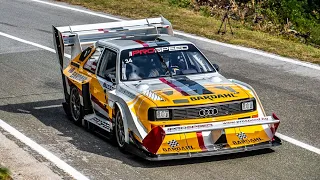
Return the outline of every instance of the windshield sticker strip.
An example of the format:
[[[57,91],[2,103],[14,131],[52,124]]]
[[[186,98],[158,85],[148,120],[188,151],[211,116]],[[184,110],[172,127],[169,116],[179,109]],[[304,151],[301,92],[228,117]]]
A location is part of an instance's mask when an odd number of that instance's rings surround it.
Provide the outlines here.
[[[186,96],[190,96],[187,92],[183,91],[183,90],[174,84],[168,81],[164,78],[159,78],[160,81],[168,85],[174,89],[182,94],[182,95]]]

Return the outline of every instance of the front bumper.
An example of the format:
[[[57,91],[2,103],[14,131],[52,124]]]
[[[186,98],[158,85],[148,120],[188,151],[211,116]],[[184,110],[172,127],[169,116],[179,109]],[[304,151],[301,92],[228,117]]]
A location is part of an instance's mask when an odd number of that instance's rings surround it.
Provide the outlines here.
[[[154,155],[142,150],[135,147],[135,150],[131,149],[130,152],[147,160],[154,161],[170,160],[179,159],[192,158],[199,157],[212,156],[228,154],[251,151],[257,150],[270,148],[281,145],[282,144],[280,139],[279,138],[275,136],[273,141],[271,142],[266,142],[253,145],[240,147],[238,148],[232,148],[215,150],[202,152],[190,153],[178,153],[174,154],[158,155]]]

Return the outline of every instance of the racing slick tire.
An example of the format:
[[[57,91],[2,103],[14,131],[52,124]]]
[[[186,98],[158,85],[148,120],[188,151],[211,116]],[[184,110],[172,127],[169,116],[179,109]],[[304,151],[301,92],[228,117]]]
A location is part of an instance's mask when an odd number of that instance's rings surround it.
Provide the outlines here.
[[[80,102],[80,97],[79,92],[77,88],[73,86],[72,88],[71,86],[70,94],[69,103],[71,119],[75,124],[80,125],[82,125],[81,124],[83,117],[83,108]]]
[[[125,148],[126,144],[125,139],[125,131],[123,122],[123,118],[121,113],[119,109],[116,113],[115,124],[115,129],[114,134],[115,132],[115,137],[116,143],[121,152],[125,153]]]

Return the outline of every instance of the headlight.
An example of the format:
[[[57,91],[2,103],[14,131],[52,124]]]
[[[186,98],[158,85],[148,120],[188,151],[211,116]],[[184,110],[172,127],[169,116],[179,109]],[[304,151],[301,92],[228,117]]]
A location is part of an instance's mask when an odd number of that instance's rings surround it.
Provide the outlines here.
[[[156,119],[169,119],[170,115],[169,110],[156,110]]]
[[[243,102],[242,105],[242,110],[246,111],[244,110],[250,110],[254,109],[254,105],[253,101],[248,101],[250,102]]]
[[[159,121],[166,120],[170,120],[171,118],[172,111],[169,109],[164,109],[150,108],[148,111],[148,120],[153,121],[154,121],[161,120]]]

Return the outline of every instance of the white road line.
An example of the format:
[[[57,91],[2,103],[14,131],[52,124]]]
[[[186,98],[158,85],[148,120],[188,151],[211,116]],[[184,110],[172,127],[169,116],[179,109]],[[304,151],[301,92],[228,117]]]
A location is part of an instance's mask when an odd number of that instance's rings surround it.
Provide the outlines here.
[[[30,113],[30,111],[21,109],[16,109],[19,111],[25,113]]]
[[[92,15],[94,16],[98,16],[100,17],[109,19],[117,21],[123,21],[123,19],[114,17],[101,14],[97,13],[84,10],[79,9],[66,6],[57,4],[44,1],[36,0],[30,0],[32,1],[48,5],[57,7],[70,10],[79,12]]]
[[[281,137],[283,137],[285,141],[289,142],[303,148],[316,153],[317,153],[318,155],[320,150],[310,145],[308,145],[297,140],[291,138],[287,136],[283,135],[279,133],[276,134],[282,139]],[[36,45],[35,46],[55,53],[55,50],[52,49],[48,47],[32,42],[21,39],[1,32],[0,31],[0,35],[16,40],[22,42],[32,45]],[[68,56],[70,56],[69,54]]]
[[[277,136],[281,139],[288,142],[300,147],[301,147],[308,150],[320,155],[320,149],[315,147],[302,142],[294,139],[285,135],[278,133],[276,133],[276,137]]]
[[[66,163],[50,152],[29,138],[24,135],[14,128],[0,119],[0,127],[2,128],[6,131],[25,144],[34,150],[48,160],[55,164],[56,166],[72,176],[74,178],[78,180],[89,180],[88,178]]]
[[[242,47],[242,46],[235,45],[224,43],[206,38],[186,33],[177,31],[174,31],[175,34],[202,41],[209,43],[218,45],[243,51],[259,55],[277,60],[294,64],[306,67],[313,69],[320,70],[320,66],[318,65],[306,62],[303,62],[299,60],[283,57],[280,56],[275,54],[265,52],[251,48]],[[114,17],[89,11],[84,10],[62,5],[57,4],[43,1],[39,0],[30,0],[32,1],[52,6],[60,8],[66,9],[91,15],[109,19],[117,21],[123,21],[124,19]]]
[[[51,52],[55,53],[57,52],[53,49],[39,44],[29,41],[13,36],[2,32],[0,32],[0,35],[14,40],[24,43],[40,48]],[[64,56],[68,58],[71,58],[71,55],[65,53]]]
[[[46,109],[51,108],[62,107],[62,105],[60,104],[58,105],[52,105],[46,106],[36,107],[32,108],[38,110],[41,109]]]

